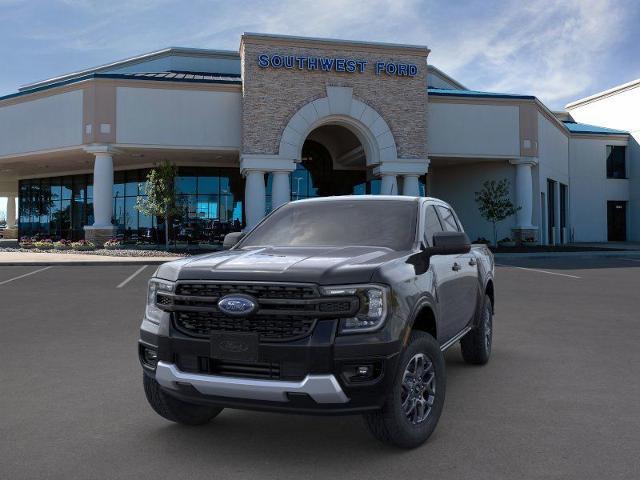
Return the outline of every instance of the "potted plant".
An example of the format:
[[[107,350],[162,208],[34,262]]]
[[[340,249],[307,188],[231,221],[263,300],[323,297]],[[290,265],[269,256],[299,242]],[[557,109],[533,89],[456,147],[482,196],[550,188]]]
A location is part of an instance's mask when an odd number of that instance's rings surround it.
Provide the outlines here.
[[[80,240],[76,242],[72,242],[72,247],[74,250],[83,251],[91,251],[96,249],[95,244],[89,241],[85,240]]]
[[[53,248],[60,251],[65,250],[69,250],[73,247],[71,246],[72,242],[70,240],[62,239],[53,243]]]

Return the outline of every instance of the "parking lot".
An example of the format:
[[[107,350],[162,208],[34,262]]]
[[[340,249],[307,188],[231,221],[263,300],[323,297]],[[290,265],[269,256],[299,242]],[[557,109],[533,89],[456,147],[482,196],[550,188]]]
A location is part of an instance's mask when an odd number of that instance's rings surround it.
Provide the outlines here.
[[[407,452],[380,445],[369,435],[359,417],[310,417],[227,410],[206,427],[188,428],[169,423],[150,410],[144,397],[136,349],[137,331],[144,306],[146,283],[156,267],[122,266],[0,267],[0,479],[237,478],[275,479],[290,478],[429,478],[474,479],[521,478],[631,479],[640,477],[640,257],[578,257],[498,261],[493,356],[487,367],[465,366],[457,346],[447,352],[447,400],[437,431],[423,447]]]

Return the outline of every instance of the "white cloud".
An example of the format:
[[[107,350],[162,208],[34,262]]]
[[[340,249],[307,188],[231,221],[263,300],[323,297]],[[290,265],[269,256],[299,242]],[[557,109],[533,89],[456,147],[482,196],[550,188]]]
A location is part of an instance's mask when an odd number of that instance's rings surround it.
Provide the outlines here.
[[[505,6],[498,17],[466,22],[463,35],[453,39],[434,38],[433,46],[434,54],[432,60],[442,68],[457,76],[471,88],[538,95],[543,101],[558,107],[567,99],[576,98],[593,88],[599,61],[624,35],[627,9],[622,7],[619,2],[604,0],[567,0],[560,2],[546,0],[535,2],[512,2]]]
[[[531,1],[513,0],[479,1],[423,0],[253,0],[249,1],[203,0],[188,1],[164,0],[57,0],[40,9],[29,2],[21,2],[21,9],[4,9],[15,17],[11,23],[28,25],[14,41],[30,41],[39,47],[36,53],[60,57],[60,71],[35,74],[36,79],[90,65],[85,62],[101,63],[171,45],[231,49],[237,49],[240,34],[246,31],[404,43],[427,44],[432,50],[429,61],[472,88],[487,90],[534,94],[555,107],[592,91],[609,72],[603,64],[611,56],[607,53],[621,40],[633,34],[636,25],[629,25],[637,8],[631,1],[597,0]],[[12,0],[0,0],[0,6],[9,4]]]

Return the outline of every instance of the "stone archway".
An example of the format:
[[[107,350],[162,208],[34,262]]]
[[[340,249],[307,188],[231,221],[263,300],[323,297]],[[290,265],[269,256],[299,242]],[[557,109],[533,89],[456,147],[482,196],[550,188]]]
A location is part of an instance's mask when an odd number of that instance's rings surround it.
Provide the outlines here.
[[[327,86],[327,96],[311,101],[298,110],[291,118],[283,131],[280,142],[278,157],[299,163],[304,142],[312,131],[324,125],[338,125],[349,129],[358,139],[362,145],[365,152],[367,166],[372,166],[384,163],[397,161],[397,149],[394,137],[387,123],[379,113],[363,102],[354,98],[352,88],[346,87]]]

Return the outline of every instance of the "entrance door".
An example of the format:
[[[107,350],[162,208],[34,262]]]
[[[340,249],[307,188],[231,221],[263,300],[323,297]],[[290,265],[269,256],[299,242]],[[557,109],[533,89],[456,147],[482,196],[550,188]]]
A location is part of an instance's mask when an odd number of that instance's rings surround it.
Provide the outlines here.
[[[626,232],[627,202],[623,201],[608,201],[607,206],[608,241],[626,241]]]
[[[547,180],[547,236],[548,244],[556,244],[557,240],[554,236],[554,229],[556,226],[556,216],[555,214],[556,208],[555,181],[551,180]]]

